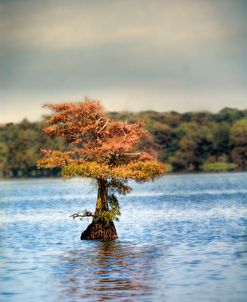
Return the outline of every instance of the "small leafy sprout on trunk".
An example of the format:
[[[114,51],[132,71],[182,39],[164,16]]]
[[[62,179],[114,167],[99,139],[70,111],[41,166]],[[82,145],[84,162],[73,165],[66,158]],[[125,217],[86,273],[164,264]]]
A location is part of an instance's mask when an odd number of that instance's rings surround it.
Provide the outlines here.
[[[53,112],[50,118],[45,122],[47,127],[42,131],[50,137],[62,137],[68,145],[68,151],[50,150],[42,150],[43,157],[37,161],[38,168],[60,168],[64,178],[79,177],[88,177],[96,180],[98,188],[98,193],[95,212],[93,213],[86,210],[84,212],[71,215],[74,218],[92,217],[92,222],[82,234],[80,239],[98,239],[109,240],[117,238],[117,233],[113,221],[119,219],[120,213],[120,207],[116,195],[127,195],[132,189],[128,184],[128,180],[133,180],[137,182],[143,182],[152,180],[157,177],[164,175],[166,169],[165,165],[157,162],[154,152],[146,152],[139,150],[142,140],[148,136],[149,134],[141,122],[130,124],[120,121],[112,120],[108,117],[100,103],[86,98],[84,101],[77,103],[49,104],[43,105]]]

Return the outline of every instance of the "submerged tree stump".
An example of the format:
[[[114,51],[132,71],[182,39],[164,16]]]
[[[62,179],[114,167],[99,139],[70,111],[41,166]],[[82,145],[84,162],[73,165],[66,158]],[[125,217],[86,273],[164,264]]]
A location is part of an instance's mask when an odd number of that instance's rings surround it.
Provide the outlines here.
[[[91,240],[95,239],[102,240],[113,240],[118,238],[118,237],[114,223],[111,221],[112,222],[99,221],[95,222],[93,221],[81,235],[81,240]]]

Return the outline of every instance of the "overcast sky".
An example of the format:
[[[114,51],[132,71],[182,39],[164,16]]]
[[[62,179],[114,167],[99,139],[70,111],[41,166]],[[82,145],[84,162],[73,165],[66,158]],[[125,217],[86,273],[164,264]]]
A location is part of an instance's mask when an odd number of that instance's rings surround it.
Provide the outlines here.
[[[18,121],[25,117],[35,121],[45,112],[41,107],[42,103],[53,102],[78,101],[87,96],[101,100],[107,110],[152,110],[163,111],[176,110],[181,112],[195,110],[207,110],[216,111],[226,106],[241,108],[247,108],[247,0],[86,0],[0,0],[0,104],[0,122]]]

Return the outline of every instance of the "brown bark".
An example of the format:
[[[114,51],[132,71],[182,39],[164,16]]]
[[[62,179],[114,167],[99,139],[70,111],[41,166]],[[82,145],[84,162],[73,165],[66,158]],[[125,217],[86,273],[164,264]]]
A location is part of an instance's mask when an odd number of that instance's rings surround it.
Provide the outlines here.
[[[97,180],[98,186],[98,193],[95,212],[94,217],[92,222],[87,228],[81,235],[81,239],[90,239],[111,240],[116,239],[118,238],[115,226],[114,225],[113,221],[106,222],[104,219],[101,219],[96,216],[98,216],[100,212],[109,210],[107,201],[108,187],[107,181],[103,179],[99,179]]]
[[[93,221],[81,235],[81,240],[91,240],[95,239],[100,240],[113,240],[118,238],[117,234],[116,229],[113,222],[98,221],[96,222]]]
[[[107,195],[108,193],[108,185],[106,180],[102,179],[98,179],[97,181],[98,187],[98,193],[96,205],[95,216],[96,217],[99,212],[102,211],[107,211],[108,209]],[[95,218],[94,219],[95,221]]]

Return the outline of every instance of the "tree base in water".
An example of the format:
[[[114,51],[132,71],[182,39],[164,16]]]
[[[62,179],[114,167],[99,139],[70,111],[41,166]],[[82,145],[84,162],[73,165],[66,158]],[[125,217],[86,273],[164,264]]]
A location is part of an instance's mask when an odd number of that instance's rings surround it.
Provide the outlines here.
[[[113,240],[118,238],[117,232],[113,222],[103,222],[97,221],[99,222],[92,222],[87,228],[81,235],[81,240],[91,240],[95,239],[102,240]]]

